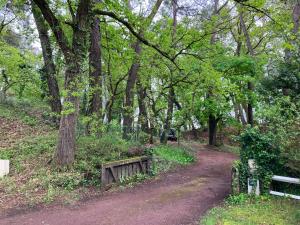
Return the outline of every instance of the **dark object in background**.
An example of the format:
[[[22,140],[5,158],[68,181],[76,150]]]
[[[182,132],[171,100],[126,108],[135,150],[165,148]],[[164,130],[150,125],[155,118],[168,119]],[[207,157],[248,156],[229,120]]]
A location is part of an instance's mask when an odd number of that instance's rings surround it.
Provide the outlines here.
[[[176,130],[172,128],[169,130],[169,132],[167,136],[167,140],[170,141],[177,141],[176,132]]]

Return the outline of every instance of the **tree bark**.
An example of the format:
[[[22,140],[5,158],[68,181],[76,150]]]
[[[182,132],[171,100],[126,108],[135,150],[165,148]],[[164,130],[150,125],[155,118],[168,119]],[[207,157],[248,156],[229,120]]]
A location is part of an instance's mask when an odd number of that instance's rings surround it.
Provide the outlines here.
[[[246,125],[247,123],[246,119],[244,115],[243,107],[239,104],[238,103],[238,108],[240,115],[241,121],[243,125]]]
[[[76,96],[71,95],[73,94],[68,94],[67,98],[64,101],[71,105],[72,111],[71,113],[69,112],[66,114],[63,113],[60,121],[59,134],[58,142],[55,157],[55,159],[58,165],[68,165],[73,163],[75,154],[76,132],[76,128],[78,112],[79,108],[79,98]],[[73,80],[79,73],[79,69],[78,71],[79,66],[74,64],[74,63],[70,62],[70,64],[67,68],[65,74],[67,80]],[[68,92],[77,91],[74,87]],[[70,86],[69,84],[66,84],[66,88]],[[63,110],[67,110],[64,105]]]
[[[52,50],[49,36],[48,35],[48,27],[39,9],[35,4],[36,3],[32,2],[32,11],[38,32],[41,45],[44,63],[44,70],[43,68],[44,73],[47,83],[48,89],[48,93],[49,101],[52,112],[56,113],[59,116],[61,112],[62,107],[60,99],[59,88],[56,78],[56,70],[53,58]]]

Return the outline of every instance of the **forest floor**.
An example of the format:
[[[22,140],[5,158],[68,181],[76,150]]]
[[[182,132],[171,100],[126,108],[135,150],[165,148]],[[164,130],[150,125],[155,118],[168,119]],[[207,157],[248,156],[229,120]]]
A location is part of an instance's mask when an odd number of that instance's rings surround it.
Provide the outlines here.
[[[190,166],[177,168],[175,171],[163,174],[156,179],[148,180],[133,187],[122,190],[111,192],[106,192],[102,195],[92,200],[83,201],[71,206],[50,206],[21,213],[17,211],[15,215],[4,216],[0,217],[1,225],[14,224],[30,225],[41,224],[55,225],[59,224],[86,225],[122,225],[144,225],[155,225],[198,224],[199,218],[209,209],[217,205],[230,193],[231,167],[232,163],[236,158],[235,154],[222,152],[214,151],[202,145],[192,147],[197,147],[197,162]]]

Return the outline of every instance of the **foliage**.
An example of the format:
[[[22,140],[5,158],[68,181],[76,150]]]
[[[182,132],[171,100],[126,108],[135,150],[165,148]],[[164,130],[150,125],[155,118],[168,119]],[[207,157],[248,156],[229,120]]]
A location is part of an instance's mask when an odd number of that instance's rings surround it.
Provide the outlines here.
[[[263,188],[262,186],[263,191],[268,190],[271,180],[271,176],[274,174],[280,174],[283,169],[283,163],[280,154],[281,150],[273,133],[261,132],[257,127],[253,128],[248,127],[239,137],[239,140],[241,144],[241,148],[240,155],[241,161],[239,170],[240,176],[240,181],[241,187],[244,191],[247,186],[247,178],[251,176],[249,169],[248,162],[249,159],[254,159],[257,169],[253,177],[258,179],[262,182]]]
[[[286,166],[291,174],[292,175],[296,175],[300,173],[300,168],[299,164],[300,160],[299,142],[300,132],[299,128],[300,120],[299,106],[300,102],[295,102],[288,96],[277,96],[279,97],[274,97],[271,101],[259,107],[257,115],[264,123],[264,129],[268,131],[273,133],[276,139],[278,144],[282,150],[281,154],[282,158],[286,159]]]
[[[288,224],[291,225],[295,225],[299,224],[300,220],[299,216],[300,214],[298,203],[294,201],[286,199],[280,199],[272,198],[268,196],[250,197],[247,195],[242,194],[237,196],[230,196],[226,201],[225,205],[221,207],[217,207],[209,211],[205,217],[201,220],[200,224],[203,225],[250,225],[248,224],[254,225],[269,224],[284,225]]]
[[[39,97],[41,92],[39,89],[41,82],[39,78],[39,75],[35,69],[34,70],[35,63],[37,60],[35,56],[31,52],[27,51],[23,53],[17,48],[9,45],[0,39],[0,72],[1,70],[0,79],[0,88],[2,92],[0,97],[5,98],[10,90],[19,98],[25,97],[30,98],[35,97]]]

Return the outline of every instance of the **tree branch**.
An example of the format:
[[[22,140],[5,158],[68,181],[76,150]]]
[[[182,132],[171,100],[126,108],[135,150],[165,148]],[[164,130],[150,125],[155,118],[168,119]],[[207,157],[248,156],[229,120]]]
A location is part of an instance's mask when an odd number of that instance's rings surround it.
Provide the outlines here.
[[[74,25],[75,21],[75,15],[74,11],[72,7],[71,1],[69,0],[67,0],[68,7],[72,18],[72,22]]]
[[[248,0],[233,0],[243,6],[248,7],[246,8],[250,8],[257,12],[264,14],[266,16],[274,22],[276,23],[276,22],[264,9],[260,9],[252,5],[244,3]]]
[[[45,19],[48,23],[55,36],[58,43],[65,57],[68,58],[70,53],[70,49],[69,44],[66,37],[65,33],[64,33],[60,24],[58,20],[50,8],[48,4],[45,0],[33,0],[37,6],[38,6],[42,13]]]
[[[114,19],[124,25],[139,41],[148,46],[156,50],[157,52],[170,61],[179,69],[180,69],[178,65],[176,64],[175,59],[176,58],[171,57],[168,53],[162,50],[158,47],[152,43],[151,43],[147,40],[141,35],[137,32],[135,30],[129,22],[122,18],[121,18],[115,14],[116,13],[101,10],[96,8],[95,10],[94,8],[94,13],[100,15],[108,16]]]

